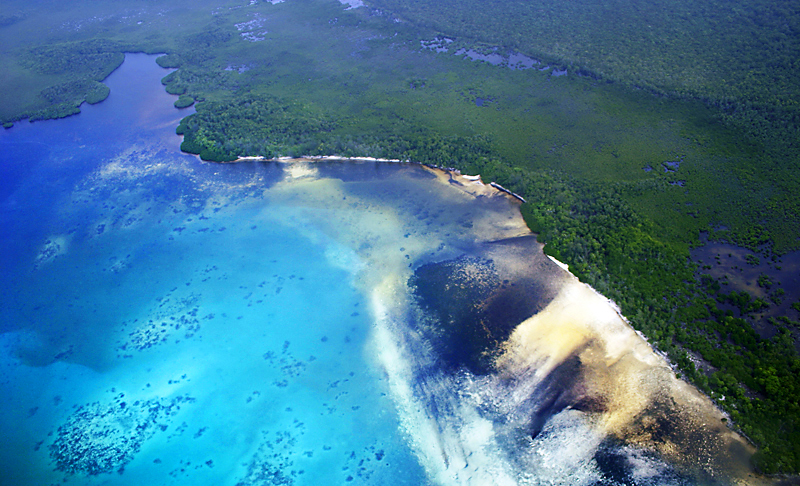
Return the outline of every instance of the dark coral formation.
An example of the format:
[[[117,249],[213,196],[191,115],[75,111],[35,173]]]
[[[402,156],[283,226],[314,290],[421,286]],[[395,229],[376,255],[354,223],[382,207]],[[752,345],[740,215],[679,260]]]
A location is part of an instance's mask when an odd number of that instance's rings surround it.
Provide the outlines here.
[[[124,394],[120,393],[112,403],[104,404],[96,402],[77,408],[57,431],[55,440],[49,447],[50,453],[55,463],[56,470],[71,474],[81,473],[89,475],[96,475],[117,471],[121,473],[134,456],[141,448],[142,444],[156,433],[167,429],[172,418],[180,408],[181,404],[194,402],[193,398],[186,396],[180,396],[170,399],[154,399],[129,403],[124,400]]]
[[[409,283],[417,302],[429,318],[420,326],[445,366],[450,369],[465,368],[476,374],[484,374],[492,371],[494,357],[516,326],[542,309],[553,297],[552,291],[544,284],[545,278],[536,278],[543,272],[552,272],[554,266],[548,262],[533,262],[520,260],[518,253],[536,243],[533,237],[506,240],[489,244],[484,251],[475,252],[479,256],[462,256],[455,259],[423,265],[416,270]],[[534,268],[523,271],[510,271],[524,266]]]

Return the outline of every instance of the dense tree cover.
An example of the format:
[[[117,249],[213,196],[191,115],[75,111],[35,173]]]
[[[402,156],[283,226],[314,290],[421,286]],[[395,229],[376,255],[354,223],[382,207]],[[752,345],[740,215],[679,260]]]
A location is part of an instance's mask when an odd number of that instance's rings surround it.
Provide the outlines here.
[[[79,42],[69,42],[51,45],[37,46],[29,49],[22,64],[41,74],[68,74],[72,76],[83,76],[104,79],[124,61],[123,49],[126,47],[118,43],[99,39],[95,39]]]
[[[39,97],[46,101],[46,108],[18,115],[20,117],[28,117],[33,120],[65,117],[80,112],[79,107],[84,101],[93,104],[102,101],[108,97],[110,89],[101,82],[124,61],[123,46],[117,43],[103,40],[84,41],[32,47],[27,50],[21,64],[35,72],[42,75],[61,75],[69,80],[40,90]]]
[[[373,0],[372,4],[406,20],[425,26],[455,41],[451,46],[472,48],[487,53],[520,52],[573,73],[608,82],[617,82],[636,90],[643,89],[658,96],[697,100],[713,108],[713,117],[739,132],[740,137],[751,142],[762,159],[758,165],[774,173],[773,185],[783,185],[788,193],[800,194],[800,179],[793,174],[800,152],[800,43],[800,8],[795,4],[765,0],[707,1],[677,0],[665,8],[662,3],[619,0],[613,2],[540,0],[529,2],[450,0],[431,2],[419,0]],[[725,237],[751,249],[768,242],[779,252],[798,248],[799,242],[794,232],[768,230],[778,217],[799,226],[800,205],[795,197],[766,192],[765,196],[771,199],[766,210],[743,208],[752,231],[733,232]],[[737,173],[744,182],[751,182],[756,168]],[[766,231],[760,231],[754,221],[766,221]],[[751,192],[758,189],[741,187],[737,191]]]
[[[766,298],[756,298],[701,274],[689,258],[688,247],[698,244],[700,231],[757,250],[766,258],[800,246],[800,184],[795,165],[798,158],[797,73],[796,38],[787,38],[775,12],[781,11],[787,26],[795,25],[794,6],[763,0],[763,12],[740,4],[703,13],[703,4],[680,2],[672,12],[659,4],[589,5],[584,13],[568,2],[504,4],[485,16],[467,0],[434,2],[379,0],[384,11],[345,8],[331,0],[298,0],[277,4],[241,1],[199,1],[191,8],[165,1],[153,10],[114,12],[120,6],[111,0],[72,17],[69,30],[0,52],[9,67],[5,79],[37,80],[32,101],[15,105],[14,99],[30,100],[23,82],[3,93],[2,122],[25,116],[55,117],[77,112],[78,99],[100,99],[97,82],[120,62],[123,50],[167,53],[157,63],[176,70],[162,81],[180,105],[195,100],[197,113],[181,121],[182,148],[209,160],[231,160],[241,155],[337,155],[394,158],[460,169],[493,180],[526,197],[522,215],[552,255],[568,264],[574,273],[619,304],[624,315],[688,377],[729,412],[736,425],[760,447],[758,466],[765,472],[800,472],[798,425],[798,360],[793,341],[799,315],[773,316],[774,338],[761,338],[751,326],[761,311],[773,309],[783,297],[774,282]],[[453,54],[460,46],[492,52],[522,51],[571,73],[557,78],[537,69],[518,71],[463,60]],[[46,17],[56,26],[66,24],[55,8],[24,12],[0,26],[3,43]],[[455,38],[448,54],[436,54],[419,46],[439,34]],[[603,19],[621,12],[628,16],[620,22],[588,22],[598,12]],[[709,49],[707,31],[722,33]],[[727,14],[734,29],[717,30]],[[736,19],[756,19],[742,30]],[[449,17],[440,13],[456,7],[460,12]],[[539,9],[514,17],[532,5]],[[93,10],[107,8],[106,17]]]
[[[800,124],[800,36],[800,8],[796,3],[765,0],[707,0],[702,2],[679,0],[670,2],[668,9],[661,2],[642,2],[630,0],[565,2],[557,0],[539,0],[528,2],[509,2],[501,0],[373,0],[372,4],[459,40],[472,39],[558,63],[563,68],[665,94],[696,97],[723,108],[725,119],[772,143],[797,143]]]
[[[175,108],[186,108],[193,105],[195,101],[194,98],[188,95],[181,95],[174,103]]]
[[[48,87],[40,92],[40,96],[48,101],[51,105],[47,108],[28,114],[29,119],[33,121],[45,119],[63,118],[80,112],[80,106],[84,101],[90,104],[96,104],[106,99],[110,93],[109,87],[99,82],[89,79],[80,79]]]
[[[372,4],[406,20],[422,25],[454,40],[454,46],[472,47],[486,53],[520,52],[573,73],[648,91],[660,96],[698,100],[713,108],[715,118],[740,132],[742,138],[751,141],[762,155],[759,165],[774,173],[774,185],[783,185],[790,194],[800,193],[800,179],[793,174],[800,152],[800,75],[800,9],[797,4],[767,0],[706,1],[678,0],[665,8],[662,3],[625,0],[566,2],[555,0],[538,0],[531,2],[508,2],[501,0],[446,0],[434,2],[419,0],[373,0]],[[779,253],[799,246],[796,234],[767,229],[776,219],[793,220],[799,226],[800,205],[795,197],[771,193],[767,211],[746,209],[748,222],[765,221],[765,232],[753,225],[751,232],[733,232],[725,237],[752,249],[769,241]],[[743,180],[750,181],[755,168],[738,173]],[[741,187],[739,191],[750,192],[756,189]]]
[[[276,157],[282,155],[292,156],[322,152],[325,148],[319,146],[322,139],[321,134],[331,130],[331,123],[317,117],[299,105],[282,105],[274,97],[266,96],[258,97],[242,96],[228,102],[209,102],[198,105],[196,114],[183,119],[176,132],[185,136],[180,149],[190,153],[199,154],[203,160],[216,161],[230,161],[242,156],[257,156]]]

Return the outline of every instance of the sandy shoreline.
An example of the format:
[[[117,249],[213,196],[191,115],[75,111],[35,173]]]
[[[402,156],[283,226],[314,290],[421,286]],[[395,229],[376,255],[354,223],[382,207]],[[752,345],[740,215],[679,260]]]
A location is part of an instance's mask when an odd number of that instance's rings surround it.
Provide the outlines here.
[[[340,161],[357,163],[364,162],[397,163],[404,163],[422,166],[431,169],[443,171],[455,177],[463,179],[461,185],[474,184],[482,186],[486,186],[482,180],[480,175],[468,175],[462,174],[460,170],[455,168],[443,167],[416,162],[408,160],[367,157],[346,157],[333,155],[331,156],[276,157],[271,158],[260,156],[243,156],[231,161],[217,163],[229,164],[245,162],[307,163]],[[522,196],[507,189],[496,182],[492,181],[487,185],[519,202],[525,203],[526,201]]]
[[[340,161],[359,162],[382,162],[405,163],[415,163],[408,160],[375,158],[371,157],[352,157],[334,156],[314,156],[292,157],[275,157],[253,156],[243,156],[231,161],[217,163],[229,164],[241,162],[250,162],[254,161],[267,162],[281,162],[285,163],[298,162]]]

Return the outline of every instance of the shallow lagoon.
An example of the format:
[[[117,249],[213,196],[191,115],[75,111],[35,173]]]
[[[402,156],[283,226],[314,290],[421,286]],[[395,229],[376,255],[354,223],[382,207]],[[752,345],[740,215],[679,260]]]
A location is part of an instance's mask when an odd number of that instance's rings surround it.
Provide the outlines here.
[[[113,91],[108,100],[66,120],[21,124],[3,133],[2,236],[2,385],[3,484],[259,484],[651,484],[733,483],[749,475],[747,446],[720,423],[721,415],[693,390],[676,380],[664,362],[620,320],[610,304],[547,259],[523,224],[514,200],[472,180],[410,164],[319,162],[206,164],[180,153],[174,127],[182,116],[157,80],[165,74],[147,55],[132,55],[107,81]],[[492,349],[493,372],[469,367],[475,357],[443,350],[463,350],[463,326],[447,327],[443,322],[456,317],[470,324]],[[522,322],[496,323],[490,317],[509,302],[536,315]]]

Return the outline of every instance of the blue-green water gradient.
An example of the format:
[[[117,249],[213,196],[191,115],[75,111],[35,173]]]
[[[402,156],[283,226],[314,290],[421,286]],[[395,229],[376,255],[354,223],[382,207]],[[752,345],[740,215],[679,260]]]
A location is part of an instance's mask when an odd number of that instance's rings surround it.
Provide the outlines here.
[[[0,326],[0,437],[0,484],[9,485],[78,484],[371,484],[423,484],[422,470],[398,430],[397,416],[377,367],[364,353],[370,323],[362,295],[351,286],[352,272],[326,257],[337,244],[320,235],[301,234],[274,217],[290,215],[292,209],[265,201],[261,193],[283,177],[283,168],[274,164],[208,165],[179,152],[174,127],[187,112],[175,110],[157,79],[167,74],[146,55],[128,55],[123,66],[106,81],[113,91],[108,100],[65,120],[19,124],[2,134],[2,191],[0,195],[2,307]]]

